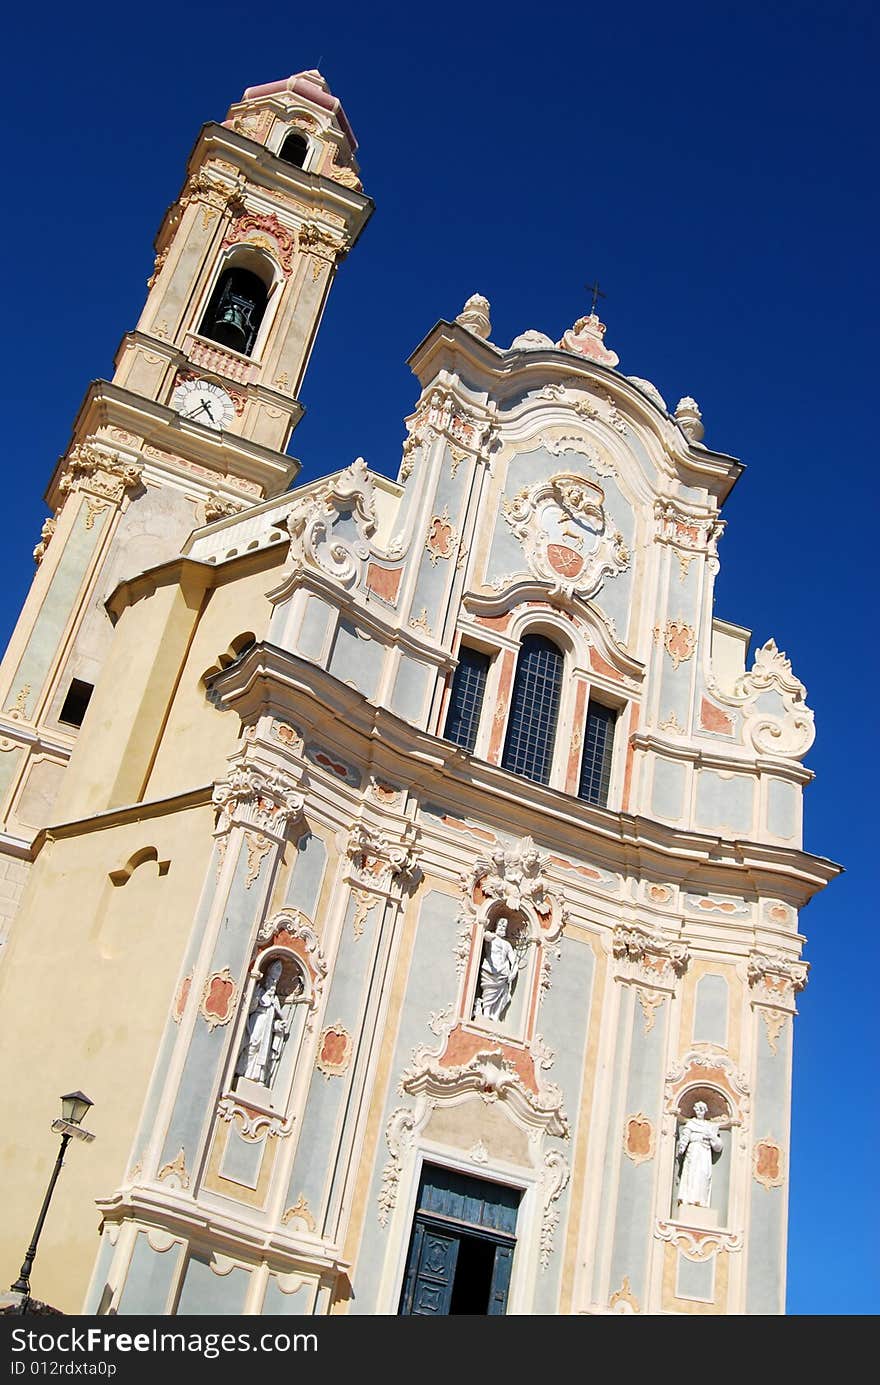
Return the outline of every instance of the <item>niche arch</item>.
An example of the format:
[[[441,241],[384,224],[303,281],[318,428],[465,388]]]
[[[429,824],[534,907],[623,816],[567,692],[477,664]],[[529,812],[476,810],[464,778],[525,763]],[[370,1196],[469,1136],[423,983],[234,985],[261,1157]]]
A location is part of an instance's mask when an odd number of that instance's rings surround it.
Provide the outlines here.
[[[283,1117],[289,1108],[298,1073],[302,1070],[301,1056],[314,1032],[313,1018],[318,1009],[327,967],[313,926],[298,910],[285,909],[272,916],[261,930],[242,992],[227,1057],[224,1096],[254,1109]],[[280,1011],[264,1019],[282,1039],[277,1057],[273,1062],[269,1039],[268,1065],[257,1073],[255,1062],[247,1076],[250,1023],[272,974],[277,973],[275,992]]]
[[[742,1152],[750,1115],[750,1096],[747,1083],[728,1056],[718,1051],[691,1050],[667,1076],[666,1118],[663,1125],[665,1140],[661,1172],[662,1185],[669,1189],[669,1217],[673,1222],[698,1225],[705,1230],[730,1231],[742,1216]],[[685,1122],[693,1118],[695,1105],[702,1100],[707,1107],[706,1119],[714,1124],[722,1147],[717,1157],[713,1155],[710,1208],[690,1211],[678,1201],[682,1159],[678,1153],[680,1132]]]

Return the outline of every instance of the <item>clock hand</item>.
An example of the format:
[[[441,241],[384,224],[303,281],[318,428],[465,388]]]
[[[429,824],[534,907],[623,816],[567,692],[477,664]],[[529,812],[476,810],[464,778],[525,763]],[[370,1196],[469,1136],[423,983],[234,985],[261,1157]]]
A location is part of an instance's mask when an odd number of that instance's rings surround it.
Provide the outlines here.
[[[213,413],[208,402],[209,401],[203,401],[202,407],[204,408],[212,422],[215,421]]]

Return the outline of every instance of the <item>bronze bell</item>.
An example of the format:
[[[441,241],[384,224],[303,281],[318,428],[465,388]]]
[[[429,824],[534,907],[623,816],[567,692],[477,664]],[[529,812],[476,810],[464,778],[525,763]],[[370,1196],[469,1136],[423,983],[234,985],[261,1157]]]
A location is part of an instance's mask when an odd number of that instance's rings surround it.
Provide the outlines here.
[[[250,344],[251,334],[249,320],[254,306],[250,301],[232,293],[228,285],[217,306],[214,320],[210,334],[216,341],[240,353],[246,353]]]
[[[236,266],[227,270],[221,277],[206,311],[200,331],[204,335],[237,352],[246,355],[252,351],[267,300],[267,289],[261,280],[249,270]]]

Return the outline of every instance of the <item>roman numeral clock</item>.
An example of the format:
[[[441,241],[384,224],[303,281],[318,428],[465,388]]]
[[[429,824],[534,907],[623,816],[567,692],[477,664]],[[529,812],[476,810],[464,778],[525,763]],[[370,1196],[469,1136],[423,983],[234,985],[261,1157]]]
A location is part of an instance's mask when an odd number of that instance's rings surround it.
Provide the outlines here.
[[[178,384],[172,395],[172,407],[185,419],[201,423],[217,430],[222,430],[230,425],[235,413],[234,403],[229,394],[218,384],[202,379],[188,379]]]

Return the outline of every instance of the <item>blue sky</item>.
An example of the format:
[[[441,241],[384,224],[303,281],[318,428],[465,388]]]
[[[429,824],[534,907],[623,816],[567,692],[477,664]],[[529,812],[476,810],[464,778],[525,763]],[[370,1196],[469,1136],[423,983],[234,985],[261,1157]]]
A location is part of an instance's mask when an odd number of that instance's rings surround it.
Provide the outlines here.
[[[46,512],[40,497],[90,379],[111,374],[114,349],[137,318],[152,264],[152,236],[181,183],[186,156],[201,123],[222,117],[245,88],[319,63],[357,132],[364,183],[378,210],[338,278],[302,394],[308,412],[291,444],[308,478],[359,456],[392,474],[417,388],[404,360],[439,317],[452,317],[475,290],[492,300],[493,340],[503,345],[529,326],[557,337],[589,306],[584,284],[598,276],[608,296],[601,308],[623,371],[653,380],[669,403],[692,393],[703,408],[707,443],[741,458],[749,467],[726,507],[716,614],[753,628],[758,645],[773,635],[807,686],[819,733],[807,762],[818,778],[806,793],[806,847],[844,863],[847,872],[802,914],[812,972],[797,1026],[791,1173],[789,1312],[877,1313],[876,1083],[877,887],[870,862],[876,856],[876,543],[867,524],[876,501],[877,385],[876,7],[868,3],[573,6],[492,3],[449,10],[411,4],[246,7],[229,3],[128,8],[98,0],[88,6],[15,6],[6,19],[3,331],[6,539],[0,551],[0,636],[7,638],[33,575],[31,552]]]

